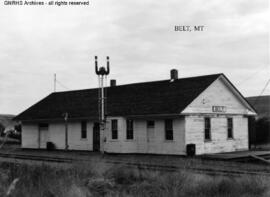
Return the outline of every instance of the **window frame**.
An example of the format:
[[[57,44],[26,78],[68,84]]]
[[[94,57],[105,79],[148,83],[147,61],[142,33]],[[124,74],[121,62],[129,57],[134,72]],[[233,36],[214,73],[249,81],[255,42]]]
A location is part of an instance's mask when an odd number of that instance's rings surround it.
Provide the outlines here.
[[[211,118],[209,117],[205,117],[204,120],[204,140],[206,141],[210,141],[212,140],[211,131]],[[208,137],[207,135],[208,132]]]
[[[155,121],[153,120],[147,120],[146,125],[147,123],[147,128],[155,128]],[[151,121],[152,124],[151,125],[149,124]]]
[[[168,141],[172,141],[174,140],[173,125],[173,120],[171,119],[165,119],[164,123],[165,131],[165,140]]]
[[[111,139],[114,140],[118,140],[118,120],[116,119],[112,119],[111,122]]]
[[[227,117],[227,138],[229,139],[233,139],[234,138],[233,131],[233,118],[229,117],[228,119]]]
[[[134,121],[131,119],[127,119],[126,122],[126,139],[129,140],[133,140],[134,138]]]
[[[81,121],[81,139],[87,139],[87,121]]]

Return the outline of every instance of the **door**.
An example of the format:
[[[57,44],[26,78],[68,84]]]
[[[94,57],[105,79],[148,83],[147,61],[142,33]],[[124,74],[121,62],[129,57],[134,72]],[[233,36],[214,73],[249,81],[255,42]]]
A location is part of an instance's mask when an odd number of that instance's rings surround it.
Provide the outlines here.
[[[153,121],[147,121],[147,153],[155,153],[155,122]]]
[[[48,127],[41,127],[39,128],[40,136],[40,148],[45,149],[47,146],[47,142],[49,141],[48,138]]]
[[[99,123],[94,123],[93,130],[93,151],[100,151],[100,128]]]

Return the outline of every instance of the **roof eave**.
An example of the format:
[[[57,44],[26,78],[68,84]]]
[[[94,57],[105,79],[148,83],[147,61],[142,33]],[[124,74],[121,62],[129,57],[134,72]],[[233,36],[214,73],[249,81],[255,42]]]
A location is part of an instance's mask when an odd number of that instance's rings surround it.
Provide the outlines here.
[[[18,121],[25,122],[51,122],[60,121],[64,121],[64,118],[41,118],[37,119],[22,119]],[[94,117],[76,117],[72,118],[69,118],[68,121],[84,120],[87,120],[98,121],[98,118]]]

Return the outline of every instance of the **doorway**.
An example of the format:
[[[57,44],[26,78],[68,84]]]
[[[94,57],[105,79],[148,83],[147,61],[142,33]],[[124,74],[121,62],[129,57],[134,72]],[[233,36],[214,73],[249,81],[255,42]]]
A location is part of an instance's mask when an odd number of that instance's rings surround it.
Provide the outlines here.
[[[100,151],[100,127],[99,123],[95,122],[93,128],[93,151]]]
[[[48,124],[44,123],[40,123],[42,124],[39,124],[39,148],[44,149],[46,149],[47,145],[48,140],[49,142],[48,130],[49,132]]]
[[[147,153],[154,153],[155,151],[155,121],[151,120],[148,120],[147,123]]]

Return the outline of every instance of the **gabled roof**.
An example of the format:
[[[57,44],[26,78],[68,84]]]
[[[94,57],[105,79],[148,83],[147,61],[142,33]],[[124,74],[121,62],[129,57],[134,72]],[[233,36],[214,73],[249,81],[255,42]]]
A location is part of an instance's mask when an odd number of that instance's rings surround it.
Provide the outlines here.
[[[212,83],[223,74],[213,74],[215,75],[210,75],[178,79],[173,81],[168,80],[131,84],[105,88],[107,96],[107,116],[125,116],[148,115],[169,115],[178,114]],[[98,88],[94,89],[90,89],[52,93],[14,118],[17,120],[27,121],[36,120],[50,120],[63,119],[63,113],[67,112],[70,119],[98,119]]]

